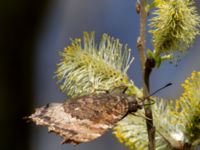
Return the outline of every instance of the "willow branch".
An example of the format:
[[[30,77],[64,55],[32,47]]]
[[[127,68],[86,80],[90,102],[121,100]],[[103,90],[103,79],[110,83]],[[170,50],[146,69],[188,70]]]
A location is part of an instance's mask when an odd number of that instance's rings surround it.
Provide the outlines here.
[[[149,95],[149,80],[152,69],[153,67],[154,69],[155,64],[154,60],[150,59],[146,59],[145,50],[145,38],[146,26],[147,14],[145,10],[145,0],[140,0],[140,21],[140,36],[138,37],[137,44],[138,49],[140,58],[142,72],[143,80],[143,96],[146,97]],[[150,119],[146,119],[146,123],[148,135],[149,145],[148,144],[149,150],[155,150],[155,128],[153,124],[153,119],[152,112],[150,104],[149,106],[145,107],[145,117]],[[150,103],[149,101],[146,103]]]

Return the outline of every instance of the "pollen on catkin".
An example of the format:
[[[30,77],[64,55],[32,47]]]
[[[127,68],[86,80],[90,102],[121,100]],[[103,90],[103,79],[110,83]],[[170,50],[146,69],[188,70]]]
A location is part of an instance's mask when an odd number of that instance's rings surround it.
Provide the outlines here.
[[[193,0],[155,0],[156,7],[154,11],[153,12],[154,17],[150,19],[150,24],[151,30],[149,31],[152,35],[153,37],[153,41],[154,51],[157,55],[164,54],[162,53],[167,54],[177,52],[185,52],[189,46],[193,43],[194,40],[196,35],[199,35],[200,17],[194,4]]]
[[[125,85],[129,87],[130,90],[134,93],[138,91],[133,82],[129,80],[126,73],[134,59],[131,55],[131,49],[127,47],[127,45],[123,46],[118,39],[113,38],[106,34],[103,34],[99,43],[95,42],[95,32],[87,33],[89,32],[83,32],[83,38],[79,38],[72,40],[71,45],[65,48],[63,52],[59,52],[61,57],[60,62],[57,66],[57,69],[55,73],[57,78],[60,85],[60,89],[68,95],[72,97],[90,94],[96,91],[101,90],[108,90],[121,85]]]
[[[200,136],[200,98],[199,100],[200,94],[200,72],[193,71],[190,77],[188,77],[182,85],[184,91],[183,92],[180,98],[176,100],[176,102],[175,109],[170,110],[177,113],[173,116],[176,118],[176,124],[178,124],[183,128],[180,128],[184,136],[185,141],[194,145],[200,144],[200,140],[199,142]]]

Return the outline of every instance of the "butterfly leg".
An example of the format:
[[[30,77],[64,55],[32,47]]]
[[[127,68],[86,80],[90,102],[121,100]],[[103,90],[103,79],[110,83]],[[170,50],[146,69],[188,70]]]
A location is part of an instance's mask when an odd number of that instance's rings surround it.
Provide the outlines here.
[[[128,89],[129,88],[125,85],[121,85],[117,87],[114,87],[111,91],[111,93],[115,94],[116,93],[120,94],[118,93],[120,93],[124,94]]]
[[[107,93],[107,94],[110,93],[109,90],[105,89],[94,89],[93,93],[94,92],[95,93],[99,91],[101,91]]]
[[[130,113],[133,115],[139,117],[141,117],[148,120],[153,120],[149,118],[140,114],[141,115],[137,115],[134,113]]]

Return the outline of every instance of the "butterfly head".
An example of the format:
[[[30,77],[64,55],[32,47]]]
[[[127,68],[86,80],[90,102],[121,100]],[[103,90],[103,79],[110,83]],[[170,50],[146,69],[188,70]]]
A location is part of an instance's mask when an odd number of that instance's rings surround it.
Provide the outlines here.
[[[137,110],[142,108],[142,106],[138,104],[138,97],[137,99],[136,95],[131,95],[133,96],[127,96],[128,104],[128,111],[129,113],[136,112],[137,112]]]

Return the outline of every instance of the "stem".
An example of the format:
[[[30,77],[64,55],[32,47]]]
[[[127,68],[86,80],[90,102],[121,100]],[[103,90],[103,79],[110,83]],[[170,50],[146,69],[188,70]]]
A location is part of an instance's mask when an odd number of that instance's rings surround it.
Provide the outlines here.
[[[137,44],[138,49],[140,58],[142,72],[143,80],[143,97],[148,97],[149,95],[149,80],[152,69],[153,68],[155,67],[155,63],[153,59],[146,59],[145,50],[145,37],[146,27],[147,13],[145,9],[145,0],[140,0],[140,21],[140,36],[138,37]],[[149,150],[155,150],[155,128],[153,124],[153,119],[152,112],[150,104],[149,106],[145,107],[145,115],[147,119],[146,118],[146,123],[148,135],[149,144],[148,145]],[[146,102],[149,103],[150,103],[150,101]]]
[[[146,120],[147,129],[149,142],[148,148],[149,146],[149,150],[155,150],[155,128],[153,124],[153,117],[152,112],[151,105],[147,105],[149,106],[145,107],[145,116],[151,119]],[[147,59],[145,63],[144,80],[144,85],[146,88],[146,90],[144,90],[144,96],[148,96],[149,94],[149,81],[150,75],[152,71],[152,67],[153,69],[155,65],[155,63],[153,59]],[[147,101],[147,104],[151,102]]]
[[[183,147],[183,150],[192,150],[192,145],[188,143],[185,143]]]

